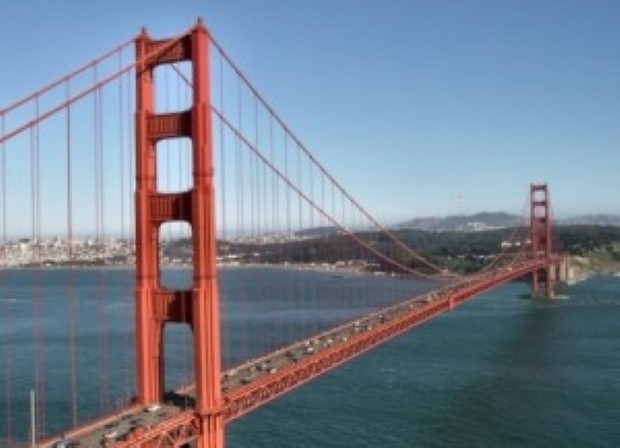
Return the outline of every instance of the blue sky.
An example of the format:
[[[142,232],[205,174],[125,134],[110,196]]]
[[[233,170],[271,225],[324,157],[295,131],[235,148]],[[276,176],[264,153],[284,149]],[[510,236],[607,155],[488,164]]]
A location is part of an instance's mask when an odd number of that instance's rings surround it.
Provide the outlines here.
[[[620,213],[620,1],[523,0],[519,1],[315,0],[311,1],[171,0],[108,0],[104,2],[20,0],[3,4],[0,20],[0,57],[2,64],[1,106],[31,91],[136,34],[145,25],[154,37],[166,37],[190,27],[200,15],[217,39],[307,146],[370,212],[386,224],[420,216],[502,210],[521,214],[530,182],[549,182],[556,217],[583,213]]]

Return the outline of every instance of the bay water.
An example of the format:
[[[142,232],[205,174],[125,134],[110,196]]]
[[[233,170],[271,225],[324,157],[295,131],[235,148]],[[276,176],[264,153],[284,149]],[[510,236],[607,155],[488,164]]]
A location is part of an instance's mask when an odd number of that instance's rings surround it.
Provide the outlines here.
[[[620,277],[600,276],[560,289],[558,300],[532,301],[527,284],[517,282],[498,288],[424,324],[234,422],[227,427],[227,444],[231,447],[561,447],[620,447]],[[33,365],[38,361],[45,374],[38,383],[45,402],[45,431],[51,434],[71,425],[69,321],[74,321],[74,354],[77,366],[77,406],[80,422],[125,403],[136,386],[133,376],[133,272],[124,270],[10,270],[0,272],[0,397],[0,447],[28,439],[28,391],[37,383]],[[282,344],[283,333],[293,342],[345,319],[352,319],[384,304],[381,297],[406,297],[412,285],[398,278],[365,276],[334,276],[329,273],[283,269],[240,268],[220,271],[223,323],[224,363],[227,367]],[[188,329],[177,325],[166,332],[167,384],[174,385],[191,379],[191,352]],[[286,297],[303,296],[305,291],[319,291],[322,297],[344,289],[353,296],[372,295],[367,307],[360,307],[351,302],[325,302],[317,298],[316,304],[301,315],[292,313],[297,304],[279,302],[278,288],[287,290]],[[174,270],[165,274],[171,286],[188,282],[188,271]],[[35,352],[33,340],[39,340],[40,354]],[[67,307],[70,294],[74,311]]]

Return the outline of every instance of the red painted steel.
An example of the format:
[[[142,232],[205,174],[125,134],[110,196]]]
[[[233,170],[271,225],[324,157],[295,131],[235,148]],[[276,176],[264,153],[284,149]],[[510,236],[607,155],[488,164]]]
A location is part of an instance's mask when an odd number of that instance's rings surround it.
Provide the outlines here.
[[[180,39],[154,41],[143,31],[136,41],[136,83],[137,101],[136,124],[136,360],[137,367],[138,402],[145,405],[162,401],[164,390],[163,327],[168,322],[179,322],[191,325],[193,331],[196,395],[196,417],[199,421],[188,430],[174,430],[181,434],[192,434],[199,448],[215,448],[223,446],[223,424],[220,376],[221,372],[219,299],[217,286],[212,141],[208,54],[210,36],[200,22],[190,33]],[[193,261],[193,285],[191,291],[166,291],[160,283],[159,246],[159,229],[161,224],[175,220],[185,220],[192,226]],[[157,172],[156,145],[159,139],[189,137],[192,143],[193,185],[189,192],[161,194],[157,190]],[[190,111],[174,113],[154,114],[154,90],[153,70],[156,66],[188,60],[192,63],[193,104]],[[178,439],[167,433],[171,440]],[[188,311],[180,314],[179,309]]]
[[[219,297],[217,285],[212,135],[211,113],[219,114],[211,107],[209,79],[209,34],[200,22],[190,32],[179,38],[153,41],[144,30],[136,40],[136,284],[135,298],[137,405],[66,433],[72,439],[96,435],[123,415],[143,412],[144,406],[163,401],[164,377],[163,329],[167,322],[179,322],[191,326],[193,334],[195,369],[195,408],[183,409],[170,405],[151,425],[132,428],[110,444],[117,447],[177,447],[192,441],[199,448],[215,448],[224,447],[224,424],[241,416],[423,322],[427,321],[492,288],[531,273],[533,295],[552,294],[553,280],[550,269],[561,260],[552,253],[550,204],[547,185],[531,185],[531,210],[530,226],[531,256],[510,266],[484,272],[432,293],[433,298],[405,308],[400,304],[375,312],[371,317],[384,313],[390,317],[340,342],[285,366],[279,370],[222,393]],[[160,284],[159,239],[160,225],[171,221],[186,221],[192,226],[193,260],[193,284],[191,290],[167,290]],[[157,141],[182,137],[190,138],[192,143],[193,183],[189,191],[163,194],[157,191]],[[155,89],[153,71],[159,65],[172,64],[189,60],[192,64],[192,106],[188,111],[154,113]],[[350,323],[329,331],[346,330]],[[50,440],[39,446],[52,446]]]
[[[552,236],[550,208],[550,202],[547,184],[532,184],[530,188],[530,230],[531,254],[533,258],[541,258],[548,261],[544,266],[539,269],[532,271],[532,293],[533,297],[540,297],[544,296],[549,297],[553,297],[553,276],[551,272],[551,265],[549,261],[552,255]]]
[[[435,292],[435,299],[398,315],[393,319],[386,320],[370,330],[353,336],[345,342],[318,352],[271,375],[265,376],[246,386],[241,386],[222,396],[221,404],[215,414],[218,418],[222,428],[225,423],[238,418],[342,364],[426,321],[453,309],[461,303],[473,298],[484,292],[538,270],[543,269],[549,264],[558,264],[562,257],[552,256],[548,259],[539,257],[525,260],[517,264],[485,273]],[[114,447],[176,447],[191,441],[200,442],[205,430],[204,416],[192,409],[183,411],[179,409],[152,425],[135,429],[122,436],[120,441],[114,442]],[[78,440],[92,432],[99,431],[107,424],[119,419],[119,415],[140,412],[140,407],[126,408],[117,415],[105,418],[67,433],[72,440]],[[375,315],[388,314],[392,309],[403,306],[399,304],[376,312]],[[47,448],[53,446],[51,441],[40,445]],[[287,352],[291,347],[278,351]]]
[[[337,346],[320,352],[273,375],[268,376],[250,385],[238,389],[225,397],[226,407],[225,415],[226,421],[234,420],[289,391],[352,359],[422,323],[454,308],[461,303],[498,286],[544,266],[545,260],[530,260],[502,271],[494,271],[474,280],[469,280],[439,292],[439,298],[419,308],[415,308],[393,320],[381,324],[369,331],[360,334]],[[385,313],[390,308],[377,312],[377,314]]]

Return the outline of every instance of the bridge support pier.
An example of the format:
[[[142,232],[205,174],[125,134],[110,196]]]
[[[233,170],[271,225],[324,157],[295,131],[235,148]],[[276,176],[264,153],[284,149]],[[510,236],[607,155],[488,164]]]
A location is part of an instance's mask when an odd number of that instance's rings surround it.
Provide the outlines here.
[[[203,437],[198,438],[196,442],[196,448],[201,448],[224,447],[224,419],[222,413],[217,413],[203,416],[202,421],[202,431]]]

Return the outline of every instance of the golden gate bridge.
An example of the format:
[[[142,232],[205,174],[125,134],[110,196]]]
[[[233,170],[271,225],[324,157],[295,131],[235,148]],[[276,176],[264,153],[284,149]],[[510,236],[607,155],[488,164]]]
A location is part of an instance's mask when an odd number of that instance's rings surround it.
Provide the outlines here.
[[[1,304],[3,408],[0,438],[9,446],[52,446],[56,443],[124,447],[223,447],[226,424],[423,322],[433,318],[486,291],[530,275],[533,297],[551,296],[565,262],[554,246],[550,198],[547,184],[531,184],[528,201],[529,221],[514,229],[502,249],[479,270],[467,275],[458,275],[411,248],[399,234],[381,225],[319,162],[200,22],[177,37],[157,41],[144,32],[0,111],[1,127],[2,240],[0,292],[5,299],[12,273],[26,265],[32,348],[28,367],[33,379],[25,382],[17,370],[11,335],[14,312],[8,299]],[[391,295],[365,287],[329,293],[320,286],[310,292],[292,288],[285,297],[273,298],[270,311],[279,317],[278,325],[257,323],[251,307],[260,287],[247,285],[242,303],[234,305],[247,323],[235,326],[225,318],[232,308],[230,291],[219,291],[218,268],[245,269],[268,266],[287,270],[308,269],[361,278],[391,275],[398,284]],[[135,332],[134,339],[114,348],[110,333],[114,287],[105,274],[113,264],[135,265],[135,280],[131,311],[123,312],[123,322]],[[76,284],[81,267],[95,270],[97,281],[90,313],[95,350],[88,350],[80,334],[82,298]],[[186,328],[185,378],[176,385],[168,382],[167,326]],[[53,308],[62,314],[61,366],[52,365],[49,312]],[[165,282],[165,264],[181,264],[189,259],[188,281],[181,286]],[[52,267],[62,271],[64,284],[55,286],[61,299],[50,304],[44,273]],[[62,425],[52,422],[51,390],[59,388],[67,398]],[[327,302],[339,311],[326,318],[316,311]],[[97,376],[98,387],[83,387],[84,376]],[[252,341],[263,347],[259,354],[242,348]],[[26,406],[29,388],[35,392],[29,415]],[[23,421],[33,418],[33,430],[25,431]],[[123,381],[113,374],[122,363]],[[98,412],[83,410],[98,402]]]

